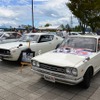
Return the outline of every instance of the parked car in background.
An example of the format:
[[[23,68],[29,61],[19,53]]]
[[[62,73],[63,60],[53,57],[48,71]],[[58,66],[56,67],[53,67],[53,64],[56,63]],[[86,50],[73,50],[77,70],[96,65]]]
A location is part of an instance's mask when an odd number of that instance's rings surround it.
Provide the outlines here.
[[[0,29],[0,32],[3,32],[4,30],[5,29]]]
[[[61,43],[57,49],[51,51],[38,56],[32,58],[33,71],[37,73],[43,77],[46,80],[53,82],[58,82],[73,85],[80,83],[82,83],[82,85],[84,88],[88,88],[90,85],[91,80],[92,76],[94,76],[100,69],[100,36],[94,36],[96,35],[91,36],[83,35],[77,35],[75,36],[70,36]]]
[[[17,61],[21,61],[22,57],[22,51],[27,49],[28,48],[30,48],[34,53],[35,55],[34,56],[44,53],[51,50],[55,49],[58,44],[62,42],[63,38],[59,37],[55,35],[51,35],[47,33],[28,33],[24,35],[20,38],[21,39],[15,42],[8,43],[2,44],[0,44],[0,57],[2,60]],[[29,47],[29,43],[30,43],[30,47]]]
[[[97,33],[89,32],[85,32],[85,35],[97,35]]]
[[[16,32],[0,32],[0,44],[3,43],[13,42],[18,40],[20,37],[18,37],[18,33]]]
[[[81,35],[83,33],[81,32],[70,32],[69,35]]]

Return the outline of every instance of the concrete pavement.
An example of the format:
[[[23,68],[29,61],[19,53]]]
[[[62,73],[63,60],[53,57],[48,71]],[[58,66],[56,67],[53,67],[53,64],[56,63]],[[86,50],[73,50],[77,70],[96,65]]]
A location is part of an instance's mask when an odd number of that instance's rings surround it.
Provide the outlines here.
[[[15,63],[10,62],[6,62],[0,61],[0,100],[100,100],[100,72],[93,78],[91,84],[90,88],[86,90],[81,88],[79,85],[75,86],[73,86],[57,83],[53,83],[46,81],[40,77],[40,76],[36,74],[31,71],[30,67],[24,67],[22,73],[19,71],[19,67],[21,67]]]

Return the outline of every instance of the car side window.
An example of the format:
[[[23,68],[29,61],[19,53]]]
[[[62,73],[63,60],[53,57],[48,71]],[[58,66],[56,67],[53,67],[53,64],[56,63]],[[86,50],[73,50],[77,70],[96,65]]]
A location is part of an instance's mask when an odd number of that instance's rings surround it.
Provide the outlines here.
[[[5,38],[8,39],[16,39],[17,37],[17,33],[6,33],[10,36],[6,36],[5,34]]]
[[[40,37],[39,44],[41,42],[45,42],[52,41],[54,36],[52,35],[43,35]]]

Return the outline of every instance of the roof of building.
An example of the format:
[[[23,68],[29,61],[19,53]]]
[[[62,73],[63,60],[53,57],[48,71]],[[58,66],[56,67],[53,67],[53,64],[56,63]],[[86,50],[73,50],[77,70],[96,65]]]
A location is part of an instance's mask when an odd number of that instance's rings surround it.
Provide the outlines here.
[[[40,27],[37,29],[44,30],[62,30],[61,26],[50,26],[46,27]]]

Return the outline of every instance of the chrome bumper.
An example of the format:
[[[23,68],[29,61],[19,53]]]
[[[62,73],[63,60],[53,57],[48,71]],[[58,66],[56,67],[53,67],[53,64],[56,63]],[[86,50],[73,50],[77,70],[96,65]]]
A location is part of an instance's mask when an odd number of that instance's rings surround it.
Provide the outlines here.
[[[9,55],[0,54],[0,59],[5,58],[13,58],[11,57],[13,56]]]
[[[45,78],[44,79],[48,80],[47,79],[44,77],[48,77],[48,76],[54,78],[54,81],[51,82],[58,82],[66,84],[74,85],[80,83],[83,79],[83,77],[76,79],[78,78],[67,75],[56,72],[50,71],[44,69],[36,68],[38,67],[33,67],[32,71],[42,76],[43,77]],[[50,81],[49,79],[48,81]]]

